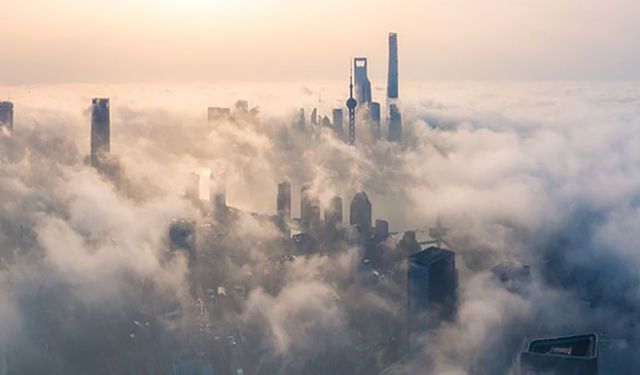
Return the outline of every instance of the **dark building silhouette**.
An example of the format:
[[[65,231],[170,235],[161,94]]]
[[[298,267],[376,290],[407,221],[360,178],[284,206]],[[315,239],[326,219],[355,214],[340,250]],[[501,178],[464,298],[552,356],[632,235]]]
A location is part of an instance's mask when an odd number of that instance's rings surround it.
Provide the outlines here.
[[[350,91],[350,96],[346,103],[349,113],[349,126],[348,143],[352,145],[355,144],[356,131],[355,120],[355,110],[359,102],[353,97],[353,76],[351,73],[350,78],[350,83],[349,87]]]
[[[455,252],[435,247],[431,247],[427,249],[414,254],[409,257],[409,264],[407,274],[408,319],[409,339],[410,346],[413,337],[439,325],[443,321],[454,319],[456,308],[457,274],[455,262]]]
[[[282,182],[278,184],[277,203],[277,215],[282,218],[288,221],[290,219],[291,211],[291,184],[287,180]]]
[[[300,108],[298,118],[296,123],[297,127],[301,130],[303,130],[306,128],[306,124],[305,113],[304,108]]]
[[[226,107],[209,107],[208,110],[208,121],[215,121],[225,119],[229,119],[231,116],[230,108]]]
[[[367,74],[368,66],[367,58],[363,57],[354,58],[354,74],[356,93],[356,98],[359,104],[370,104],[372,99],[371,84]]]
[[[379,219],[375,221],[374,236],[374,240],[377,242],[381,242],[386,240],[389,236],[389,224],[387,221]]]
[[[420,252],[421,248],[419,243],[416,238],[416,231],[407,231],[403,233],[403,237],[398,243],[397,247],[407,255],[411,255]]]
[[[344,112],[342,108],[334,108],[332,112],[333,122],[333,128],[335,133],[339,136],[343,136],[344,134]]]
[[[213,174],[211,174],[209,183],[210,189],[209,191],[211,208],[214,212],[215,218],[219,221],[223,220],[227,217],[228,207],[226,201],[226,190],[224,182],[218,179],[217,180]]]
[[[91,140],[91,164],[98,167],[101,163],[110,152],[110,103],[108,98],[93,98],[92,103]]]
[[[372,128],[371,130],[372,138],[376,140],[381,138],[381,110],[380,103],[376,102],[372,102],[369,107],[370,108],[371,116]]]
[[[331,121],[328,116],[326,116],[326,115],[322,117],[322,119],[321,123],[323,127],[331,128]]]
[[[13,103],[8,101],[0,101],[0,127],[4,127],[10,130],[13,130],[13,126],[14,108]]]
[[[313,235],[317,235],[320,231],[321,219],[321,212],[320,203],[317,197],[312,194],[310,186],[304,186],[301,190],[301,229],[305,232],[307,232]]]
[[[235,109],[236,113],[241,114],[248,114],[249,112],[249,106],[248,101],[244,100],[237,100],[235,104]]]
[[[398,80],[398,42],[396,33],[389,33],[389,53],[388,74],[387,97],[390,99],[397,99],[399,95]]]
[[[581,335],[554,338],[533,340],[529,345],[528,350],[520,354],[520,366],[521,374],[551,374],[574,375],[598,375],[598,338],[596,334],[585,334]]]
[[[402,120],[401,115],[398,108],[396,104],[390,104],[389,123],[389,127],[388,140],[390,141],[397,142],[401,141],[403,135],[402,124]]]
[[[310,119],[310,123],[313,125],[317,125],[318,123],[318,119],[317,108],[314,108],[312,111]]]
[[[364,192],[359,192],[354,195],[350,205],[350,224],[356,227],[360,234],[362,239],[367,240],[369,239],[372,225],[372,206],[366,193]]]
[[[186,252],[191,263],[195,260],[196,244],[196,221],[185,219],[174,219],[171,224],[169,229],[170,251],[182,251]]]

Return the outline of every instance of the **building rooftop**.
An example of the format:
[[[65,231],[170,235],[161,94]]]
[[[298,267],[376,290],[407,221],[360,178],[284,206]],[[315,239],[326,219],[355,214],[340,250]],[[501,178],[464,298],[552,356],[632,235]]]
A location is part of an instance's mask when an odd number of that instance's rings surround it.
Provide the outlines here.
[[[423,265],[429,265],[437,262],[444,259],[455,255],[455,253],[449,250],[444,249],[433,246],[412,255],[409,258],[411,263],[417,263]]]

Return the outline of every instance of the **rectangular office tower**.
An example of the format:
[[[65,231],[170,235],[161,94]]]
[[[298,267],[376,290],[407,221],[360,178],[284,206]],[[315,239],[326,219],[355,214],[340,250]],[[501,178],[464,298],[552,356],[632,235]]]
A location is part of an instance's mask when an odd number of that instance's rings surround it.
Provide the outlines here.
[[[289,220],[291,213],[291,185],[289,181],[284,181],[278,184],[277,201],[277,215],[282,218]]]
[[[358,57],[354,59],[354,77],[356,92],[356,100],[359,105],[368,105],[372,100],[371,83],[368,77],[368,63],[366,57]]]
[[[108,98],[94,98],[92,101],[91,136],[91,162],[94,166],[99,165],[105,155],[107,155],[110,151],[110,106]]]
[[[9,130],[13,130],[13,103],[8,101],[0,101],[0,126],[8,128]]]
[[[397,33],[389,33],[389,55],[388,72],[388,76],[387,97],[391,99],[397,99],[399,95],[398,80],[398,52]]]
[[[453,319],[456,313],[457,273],[455,262],[455,252],[435,247],[431,247],[427,249],[414,254],[409,257],[409,262],[407,278],[408,310],[408,330],[410,347],[414,337],[427,331],[438,326],[441,322]]]
[[[542,339],[533,340],[530,344],[527,351],[521,353],[520,360],[521,374],[552,374],[575,375],[598,375],[598,338],[596,334],[591,333],[581,335]]]
[[[333,122],[333,128],[335,132],[338,136],[342,136],[344,133],[344,112],[342,108],[334,108],[332,112]]]
[[[396,104],[391,104],[390,107],[389,119],[388,140],[394,142],[398,142],[402,140],[403,133],[402,124],[402,119],[401,114]]]

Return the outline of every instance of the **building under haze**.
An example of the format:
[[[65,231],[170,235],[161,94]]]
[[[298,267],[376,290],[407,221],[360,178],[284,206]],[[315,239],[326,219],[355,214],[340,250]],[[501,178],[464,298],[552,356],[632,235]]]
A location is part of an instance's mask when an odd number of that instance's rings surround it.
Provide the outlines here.
[[[353,59],[354,73],[354,77],[356,93],[356,99],[360,104],[367,105],[371,104],[372,98],[371,83],[368,77],[368,61],[366,57],[357,57]]]
[[[301,188],[301,228],[305,233],[309,233],[312,235],[317,235],[321,230],[321,208],[319,200],[313,193],[310,186],[306,185]]]
[[[598,375],[598,336],[592,333],[590,334],[533,340],[529,345],[528,350],[520,354],[520,374],[551,374],[574,375]]]
[[[106,157],[110,152],[110,103],[108,98],[93,98],[92,103],[91,128],[91,152],[90,156],[92,165],[96,166],[100,166]]]
[[[388,72],[387,95],[387,99],[396,99],[399,97],[398,76],[398,42],[396,33],[389,33],[389,53]]]
[[[332,111],[333,123],[333,127],[334,131],[338,137],[343,137],[344,135],[344,112],[342,108],[334,108]]]
[[[208,121],[216,121],[225,119],[229,119],[231,117],[231,113],[230,108],[226,107],[209,107],[207,112],[208,116]]]
[[[291,185],[289,181],[284,181],[278,184],[278,188],[276,202],[276,223],[279,228],[284,231],[288,229],[288,224],[291,219]]]
[[[389,113],[389,121],[388,140],[394,142],[398,142],[402,140],[403,133],[402,124],[402,120],[400,112],[396,104],[391,104],[389,108],[390,112]]]
[[[455,261],[455,253],[446,249],[431,247],[417,253],[410,255],[407,274],[408,324],[409,341],[410,345],[417,336],[424,333],[430,329],[438,326],[442,321],[451,320],[455,317],[456,309],[456,299],[458,278]]]
[[[350,205],[350,224],[356,227],[360,235],[362,240],[367,241],[370,239],[370,235],[372,224],[372,205],[365,191],[355,193]]]
[[[380,103],[376,102],[372,102],[369,107],[371,116],[371,135],[374,140],[380,139],[381,135],[381,108]]]
[[[10,131],[13,130],[13,123],[14,107],[12,102],[6,101],[0,101],[0,126],[9,129]]]

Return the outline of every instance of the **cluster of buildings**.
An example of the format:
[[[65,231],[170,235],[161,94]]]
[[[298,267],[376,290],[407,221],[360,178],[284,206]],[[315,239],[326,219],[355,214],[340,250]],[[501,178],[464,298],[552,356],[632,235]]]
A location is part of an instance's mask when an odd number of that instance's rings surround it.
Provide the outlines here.
[[[199,174],[190,174],[184,197],[201,210],[203,219],[177,218],[169,224],[167,261],[183,253],[189,265],[189,288],[194,305],[186,308],[171,304],[155,317],[147,312],[144,319],[136,318],[129,334],[132,350],[139,350],[142,355],[151,351],[156,358],[168,355],[169,365],[156,367],[175,374],[213,374],[256,375],[274,373],[283,364],[263,360],[263,339],[240,319],[249,293],[259,287],[276,296],[284,286],[283,269],[300,257],[318,254],[331,255],[340,252],[354,252],[358,262],[343,289],[379,295],[395,307],[394,314],[362,311],[352,307],[346,309],[355,342],[349,348],[319,353],[295,370],[316,374],[347,373],[351,374],[394,373],[393,364],[419,354],[424,348],[420,339],[444,323],[455,319],[458,301],[458,275],[455,252],[443,247],[446,229],[439,224],[428,232],[432,240],[419,242],[416,231],[405,231],[399,241],[384,219],[373,219],[371,202],[366,192],[357,192],[348,204],[349,221],[344,220],[342,196],[334,196],[324,207],[310,185],[300,187],[300,217],[292,217],[292,186],[290,180],[278,183],[275,214],[269,215],[245,212],[227,204],[224,182],[212,176],[209,200],[201,200]],[[344,132],[344,108],[333,108],[332,118],[319,116],[315,108],[311,115],[311,123],[330,127],[349,144],[356,144],[356,121],[362,121],[370,128],[372,139],[382,138],[381,104],[373,100],[365,56],[353,59],[348,99],[345,103],[348,115],[346,136]],[[597,336],[585,336],[534,341],[521,356],[523,372],[560,368],[577,369],[582,374],[597,374]],[[86,162],[107,175],[119,172],[118,162],[110,153],[110,103],[108,98],[92,99],[91,123],[91,146]],[[238,274],[231,265],[241,269],[247,258],[246,249],[239,249],[234,223],[248,217],[278,229],[280,235],[259,246],[266,248],[266,262],[260,273]],[[402,140],[402,120],[398,105],[398,52],[397,35],[392,32],[389,36],[389,58],[386,100],[388,141]],[[181,333],[181,345],[162,344],[158,349],[157,334],[145,333],[160,322],[172,321],[190,313],[188,333]],[[258,108],[249,108],[247,101],[238,101],[233,112],[228,108],[209,107],[208,120],[243,119],[257,122]],[[13,104],[0,101],[0,128],[13,129]],[[500,267],[493,271],[501,278],[528,278],[529,268],[512,269]],[[303,108],[297,126],[307,126]]]

